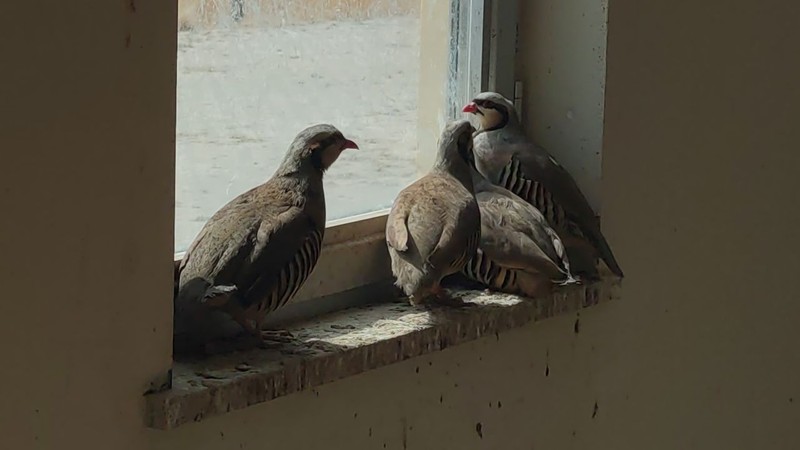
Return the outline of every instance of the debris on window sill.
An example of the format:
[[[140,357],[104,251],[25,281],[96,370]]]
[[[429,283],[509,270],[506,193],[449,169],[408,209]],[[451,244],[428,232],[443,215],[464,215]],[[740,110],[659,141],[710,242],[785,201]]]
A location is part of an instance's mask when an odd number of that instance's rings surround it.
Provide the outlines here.
[[[167,430],[280,397],[411,358],[427,354],[486,336],[499,336],[501,332],[545,319],[571,313],[618,297],[619,281],[615,278],[607,278],[595,283],[557,289],[551,295],[537,299],[527,299],[511,295],[485,291],[457,291],[453,293],[470,306],[458,308],[446,307],[414,308],[405,300],[342,310],[288,327],[295,340],[274,349],[261,349],[236,352],[196,361],[176,361],[173,366],[171,389],[147,395],[147,425],[152,428]]]

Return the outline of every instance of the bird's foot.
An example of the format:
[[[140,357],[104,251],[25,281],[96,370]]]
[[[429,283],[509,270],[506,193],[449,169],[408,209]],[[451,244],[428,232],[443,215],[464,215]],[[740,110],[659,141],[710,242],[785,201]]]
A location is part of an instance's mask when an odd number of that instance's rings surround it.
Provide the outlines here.
[[[440,285],[437,284],[430,289],[430,294],[434,300],[438,303],[447,302],[452,300],[450,293]]]
[[[276,348],[280,347],[284,344],[292,342],[294,340],[294,336],[287,330],[260,330],[260,339],[259,346],[262,348]]]
[[[438,287],[432,290],[433,297],[437,305],[459,308],[473,306],[473,303],[464,302],[462,298],[453,296],[446,290],[441,288],[442,287]]]
[[[446,295],[448,296],[437,296],[436,300],[436,304],[449,307],[458,308],[472,307],[474,304],[469,302],[465,302],[462,298]]]
[[[425,305],[421,296],[411,295],[410,294],[407,298],[411,306],[416,307],[421,307]]]

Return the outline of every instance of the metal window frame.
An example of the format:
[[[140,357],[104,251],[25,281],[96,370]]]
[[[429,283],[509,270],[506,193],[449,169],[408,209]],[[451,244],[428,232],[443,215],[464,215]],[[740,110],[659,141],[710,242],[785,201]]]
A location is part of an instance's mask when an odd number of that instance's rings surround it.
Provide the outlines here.
[[[521,95],[519,84],[516,80],[516,57],[518,49],[519,21],[519,0],[486,0],[491,3],[487,8],[489,12],[488,27],[489,42],[487,44],[486,56],[488,60],[488,67],[486,77],[488,90],[497,92],[509,99],[516,99]]]
[[[518,21],[519,5],[518,0],[451,0],[451,36],[448,95],[446,109],[451,120],[461,116],[461,107],[478,93],[487,90],[497,92],[510,99],[516,99],[520,93],[520,86],[516,79],[516,56],[518,48]]]
[[[312,274],[294,298],[283,308],[270,316],[266,322],[266,326],[312,317],[323,313],[388,299],[393,293],[390,263],[385,241],[385,227],[389,209],[327,222],[320,258]],[[495,90],[512,99],[514,94],[514,61],[516,52],[517,0],[450,0],[450,25],[451,43],[449,51],[449,71],[445,110],[450,120],[462,117],[461,107],[477,93],[487,90]],[[176,265],[183,256],[182,252],[175,255]]]

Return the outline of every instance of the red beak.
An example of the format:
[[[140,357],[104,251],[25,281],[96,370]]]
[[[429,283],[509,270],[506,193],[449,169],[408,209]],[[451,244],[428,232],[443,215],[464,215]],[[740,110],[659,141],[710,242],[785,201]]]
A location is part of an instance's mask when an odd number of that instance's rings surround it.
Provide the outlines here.
[[[354,142],[348,139],[345,139],[344,144],[342,148],[345,149],[359,149],[358,145]]]
[[[463,107],[462,111],[466,113],[474,113],[478,111],[478,107],[476,103],[472,102]]]

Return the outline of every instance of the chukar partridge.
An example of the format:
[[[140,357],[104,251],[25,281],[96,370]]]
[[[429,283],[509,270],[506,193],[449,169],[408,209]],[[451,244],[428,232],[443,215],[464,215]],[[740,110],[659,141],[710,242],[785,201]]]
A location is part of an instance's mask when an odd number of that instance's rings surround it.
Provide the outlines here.
[[[481,240],[475,255],[462,270],[465,276],[494,290],[530,297],[535,297],[548,293],[554,284],[562,285],[576,282],[571,273],[568,258],[561,240],[542,214],[532,205],[504,188],[494,185],[473,168],[473,182],[481,216]]]
[[[440,286],[440,282],[444,277],[461,271],[474,254],[480,239],[480,213],[474,194],[469,161],[472,157],[472,134],[474,130],[467,120],[459,120],[448,124],[444,129],[439,140],[436,159],[430,172],[401,191],[395,200],[387,220],[386,237],[396,286],[402,289],[412,304],[418,305],[432,295],[442,303],[450,300]]]
[[[596,278],[595,258],[597,254],[615,275],[622,277],[623,273],[601,231],[599,222],[593,210],[571,175],[544,149],[532,142],[523,132],[515,109],[512,103],[501,95],[493,92],[483,92],[463,108],[464,112],[474,114],[481,124],[474,137],[476,167],[490,182],[507,189],[533,205],[545,216],[550,224],[559,234],[565,245],[574,270],[590,278]]]
[[[313,270],[320,254],[326,220],[323,175],[345,149],[358,149],[357,145],[343,136],[333,125],[321,124],[306,128],[296,136],[280,166],[268,181],[234,198],[214,214],[203,227],[182,259],[179,269],[177,293],[174,304],[176,329],[184,329],[195,345],[206,345],[208,338],[208,317],[222,311],[235,320],[244,330],[260,339],[274,338],[276,334],[261,330],[261,325],[267,315],[284,306],[294,296]]]

